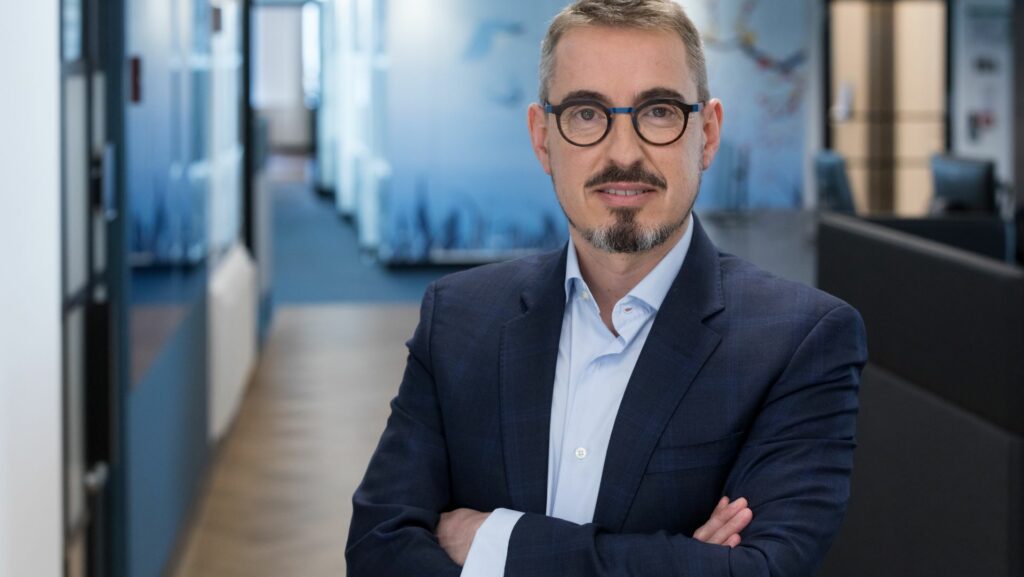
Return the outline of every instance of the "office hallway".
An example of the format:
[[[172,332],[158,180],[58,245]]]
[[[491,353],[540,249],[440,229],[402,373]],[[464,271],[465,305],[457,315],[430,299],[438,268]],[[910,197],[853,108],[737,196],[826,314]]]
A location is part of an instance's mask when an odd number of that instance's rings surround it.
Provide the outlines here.
[[[313,177],[311,159],[300,155],[272,155],[267,167],[266,176],[270,186],[273,217],[273,289],[275,302],[281,304],[320,304],[336,302],[419,302],[427,285],[437,278],[464,268],[456,266],[410,266],[391,268],[380,265],[371,255],[361,250],[355,224],[340,217],[335,206],[335,200],[315,194],[310,183]]]
[[[169,577],[335,577],[345,575],[344,548],[351,511],[351,498],[386,422],[389,401],[397,391],[405,361],[405,343],[415,328],[420,297],[428,283],[461,267],[428,267],[384,268],[360,252],[354,227],[339,217],[332,200],[318,195],[312,190],[312,162],[307,156],[274,154],[263,172],[273,211],[273,297],[276,305],[268,335],[233,428],[227,432],[210,468],[204,491],[176,555],[177,565]]]
[[[418,305],[352,305],[339,304],[279,308],[253,380],[236,421],[212,467],[208,484],[174,577],[344,577],[344,547],[351,510],[351,498],[389,414],[387,403],[396,392],[404,366],[404,341],[412,334],[418,315]]]

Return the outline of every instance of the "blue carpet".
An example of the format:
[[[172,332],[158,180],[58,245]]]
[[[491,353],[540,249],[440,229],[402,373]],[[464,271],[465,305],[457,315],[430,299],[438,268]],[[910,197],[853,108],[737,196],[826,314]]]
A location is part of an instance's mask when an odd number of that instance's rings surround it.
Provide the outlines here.
[[[332,201],[317,195],[308,185],[300,183],[273,184],[273,291],[275,304],[311,304],[331,302],[420,302],[427,284],[462,268],[455,267],[385,268],[359,251],[356,233],[352,225],[339,218]]]

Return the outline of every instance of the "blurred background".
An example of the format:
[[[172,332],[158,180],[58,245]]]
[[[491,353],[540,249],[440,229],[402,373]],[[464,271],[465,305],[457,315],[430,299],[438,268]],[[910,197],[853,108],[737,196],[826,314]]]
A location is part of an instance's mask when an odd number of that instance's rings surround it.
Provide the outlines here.
[[[342,576],[351,497],[383,429],[425,286],[434,279],[467,267],[562,247],[568,227],[529,145],[525,110],[536,99],[539,44],[562,0],[2,0],[0,10],[0,317],[0,577]],[[726,108],[722,149],[704,178],[696,210],[717,245],[783,277],[818,286],[853,303],[867,320],[871,361],[864,374],[854,485],[847,519],[821,576],[1024,576],[1024,228],[1024,4],[1003,0],[679,0],[704,34],[712,93]]]

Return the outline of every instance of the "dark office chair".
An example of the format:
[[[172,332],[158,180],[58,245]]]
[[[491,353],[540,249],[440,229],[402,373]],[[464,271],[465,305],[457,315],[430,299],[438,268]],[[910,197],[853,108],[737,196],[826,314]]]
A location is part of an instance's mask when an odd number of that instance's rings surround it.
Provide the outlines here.
[[[990,161],[961,158],[948,155],[936,154],[931,157],[931,167],[934,184],[934,195],[930,209],[932,215],[962,212],[975,212],[996,213],[996,187],[994,163]]]
[[[818,205],[822,209],[838,212],[851,213],[855,212],[851,189],[847,177],[845,161],[842,156],[830,150],[823,150],[817,154],[815,161],[818,195]]]

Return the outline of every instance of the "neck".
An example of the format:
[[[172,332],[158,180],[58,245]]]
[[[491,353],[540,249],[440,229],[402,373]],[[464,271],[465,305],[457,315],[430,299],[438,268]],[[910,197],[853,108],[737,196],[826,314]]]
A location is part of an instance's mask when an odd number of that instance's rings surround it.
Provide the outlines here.
[[[587,284],[600,309],[602,318],[609,329],[614,331],[611,321],[611,315],[614,305],[640,283],[676,245],[684,235],[688,226],[692,226],[692,216],[680,229],[660,245],[647,251],[636,253],[610,253],[595,248],[579,235],[575,229],[570,228],[570,233],[576,250],[581,275]]]

